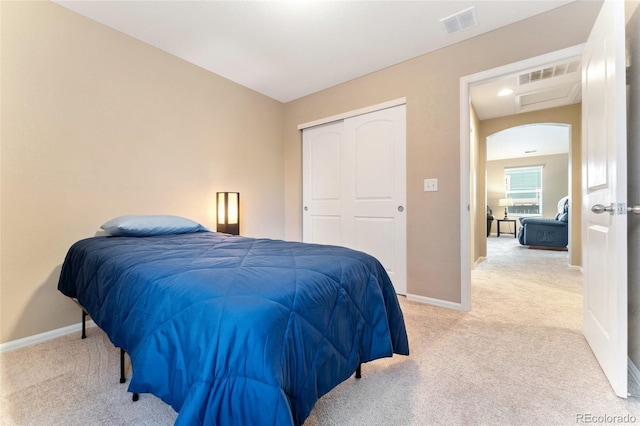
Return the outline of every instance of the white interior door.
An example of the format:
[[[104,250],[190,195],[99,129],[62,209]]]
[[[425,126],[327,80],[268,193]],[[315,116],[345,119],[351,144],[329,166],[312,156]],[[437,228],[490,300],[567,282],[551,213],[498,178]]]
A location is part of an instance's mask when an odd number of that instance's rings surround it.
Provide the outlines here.
[[[625,73],[624,2],[605,1],[584,50],[583,63],[583,212],[584,320],[584,334],[616,394],[621,397],[627,398],[627,236],[626,191],[627,186]]]
[[[373,255],[383,264],[393,282],[397,293],[406,295],[406,130],[405,105],[358,116],[345,121],[345,143],[343,173],[346,178],[344,187],[345,213],[343,223],[343,236],[347,246]]]
[[[327,124],[309,128],[303,131],[303,242],[339,245],[369,253],[378,259],[388,272],[397,293],[406,295],[406,109],[405,104],[364,114]]]

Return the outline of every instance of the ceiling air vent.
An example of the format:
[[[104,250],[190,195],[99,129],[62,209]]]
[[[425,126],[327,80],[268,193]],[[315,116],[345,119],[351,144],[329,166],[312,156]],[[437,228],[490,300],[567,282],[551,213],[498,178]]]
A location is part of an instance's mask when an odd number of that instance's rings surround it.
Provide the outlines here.
[[[453,34],[457,32],[471,27],[477,25],[477,20],[475,14],[475,7],[471,7],[448,17],[444,18],[439,21],[443,23],[448,34]]]
[[[521,86],[539,81],[561,76],[577,72],[581,70],[581,64],[580,60],[578,60],[556,65],[520,74],[518,77],[518,84]]]

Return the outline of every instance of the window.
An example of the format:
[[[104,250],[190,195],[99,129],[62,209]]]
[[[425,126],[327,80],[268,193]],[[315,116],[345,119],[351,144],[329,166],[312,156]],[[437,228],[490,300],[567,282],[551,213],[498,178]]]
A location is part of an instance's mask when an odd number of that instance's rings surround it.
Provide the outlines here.
[[[530,166],[528,167],[505,168],[505,196],[513,200],[513,206],[508,206],[508,213],[520,216],[532,216],[541,215],[542,209],[542,174],[543,166]]]

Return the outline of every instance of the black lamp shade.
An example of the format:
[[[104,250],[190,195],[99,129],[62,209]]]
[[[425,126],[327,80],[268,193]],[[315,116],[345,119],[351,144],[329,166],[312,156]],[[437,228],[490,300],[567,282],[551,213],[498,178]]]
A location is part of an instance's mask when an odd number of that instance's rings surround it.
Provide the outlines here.
[[[227,233],[234,235],[239,235],[239,200],[240,196],[238,192],[217,192],[217,232]]]

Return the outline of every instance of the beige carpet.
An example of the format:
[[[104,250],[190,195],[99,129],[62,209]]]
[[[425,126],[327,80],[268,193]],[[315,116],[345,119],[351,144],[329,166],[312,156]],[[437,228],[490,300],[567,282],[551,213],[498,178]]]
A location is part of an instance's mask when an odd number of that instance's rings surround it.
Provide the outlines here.
[[[640,424],[640,399],[632,397],[625,400],[615,396],[581,333],[582,300],[580,272],[567,268],[567,252],[531,250],[518,246],[514,238],[490,238],[489,257],[473,271],[472,311],[467,313],[429,306],[401,299],[410,338],[411,355],[376,361],[363,366],[363,380],[349,379],[319,400],[305,425],[572,425],[602,420],[633,419]],[[118,352],[99,329],[91,328],[85,341],[76,334],[0,355],[0,425],[171,425],[175,419],[175,412],[155,397],[144,394],[135,404],[118,379]]]

